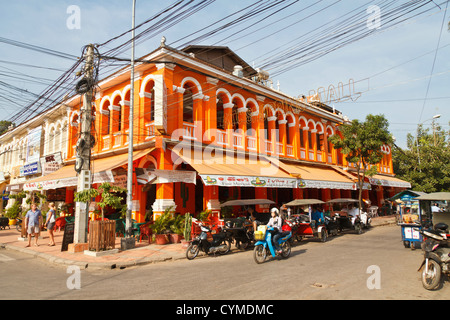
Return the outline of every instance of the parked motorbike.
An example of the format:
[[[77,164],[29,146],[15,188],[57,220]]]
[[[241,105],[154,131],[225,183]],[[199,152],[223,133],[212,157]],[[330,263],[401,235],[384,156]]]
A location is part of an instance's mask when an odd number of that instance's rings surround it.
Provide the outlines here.
[[[436,224],[435,229],[418,230],[423,235],[425,240],[422,246],[425,252],[424,255],[424,259],[418,271],[423,269],[421,278],[424,288],[428,290],[435,290],[441,285],[441,274],[450,274],[450,249],[448,246],[448,239],[450,235],[448,235],[448,225],[443,223]]]
[[[16,220],[16,230],[19,232],[23,231],[22,230],[22,219],[18,218]]]
[[[195,258],[201,250],[207,254],[213,254],[217,253],[221,254],[225,254],[229,252],[231,248],[231,239],[228,234],[226,228],[216,234],[212,234],[212,241],[208,241],[208,233],[213,232],[210,228],[201,223],[200,222],[201,234],[194,239],[187,249],[186,254],[187,259],[191,260]]]
[[[229,236],[235,244],[236,248],[244,250],[251,246],[254,240],[253,233],[253,227],[249,227],[244,225],[240,227],[236,227],[235,225],[236,224],[231,221],[227,221],[225,224],[226,229],[225,229],[229,235]]]
[[[271,231],[275,230],[272,227],[260,226],[255,234],[255,240],[259,240],[255,243],[254,254],[254,259],[257,264],[263,263],[266,259],[269,253],[275,258],[277,255],[274,248],[272,241],[272,235]],[[278,242],[282,251],[280,257],[285,259],[289,257],[291,252],[291,245],[289,240],[292,236],[292,232],[289,232],[286,236],[279,238]],[[266,227],[267,229],[263,232],[261,227]]]
[[[365,228],[369,228],[371,224],[371,219],[367,213],[362,211],[361,211],[360,215],[360,219],[362,227]]]

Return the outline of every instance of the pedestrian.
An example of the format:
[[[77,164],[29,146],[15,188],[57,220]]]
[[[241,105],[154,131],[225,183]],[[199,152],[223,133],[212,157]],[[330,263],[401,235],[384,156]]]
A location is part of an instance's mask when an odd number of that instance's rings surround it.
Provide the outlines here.
[[[41,212],[38,208],[37,210],[37,206],[35,203],[31,203],[31,208],[27,213],[25,217],[25,224],[27,227],[28,241],[28,245],[25,247],[30,247],[31,243],[31,238],[33,234],[35,238],[35,246],[38,246],[38,239],[40,232],[40,226],[42,222],[42,216]]]
[[[48,245],[51,246],[55,246],[53,230],[55,225],[56,218],[56,214],[55,205],[52,201],[50,204],[49,202],[49,210],[47,214],[46,223],[45,222],[47,229],[49,235],[50,241]]]

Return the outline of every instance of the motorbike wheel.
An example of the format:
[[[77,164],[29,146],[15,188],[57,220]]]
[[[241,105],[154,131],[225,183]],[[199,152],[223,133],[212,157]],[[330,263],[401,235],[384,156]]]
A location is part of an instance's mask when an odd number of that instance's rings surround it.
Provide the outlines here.
[[[198,244],[194,244],[192,242],[187,249],[186,253],[186,257],[188,260],[192,260],[198,255],[199,251],[200,248]]]
[[[288,240],[281,245],[282,254],[281,252],[281,254],[282,258],[286,259],[287,258],[290,256],[291,250],[291,246]]]
[[[363,233],[363,228],[361,223],[356,223],[354,227],[357,234],[359,235]]]
[[[441,275],[441,266],[435,261],[431,259],[428,259],[428,273],[426,273],[426,267],[423,268],[422,277],[422,283],[424,288],[428,290],[434,290],[438,288],[440,283]]]
[[[259,245],[254,247],[254,259],[257,264],[259,264],[263,263],[266,259],[267,254],[266,250],[263,245]]]
[[[19,224],[16,224],[16,229],[19,233],[20,231],[21,233],[22,227],[21,223],[17,223]]]
[[[219,254],[223,255],[228,253],[231,249],[231,242],[230,240],[226,240],[223,242],[227,245],[227,249],[224,251],[219,251]]]

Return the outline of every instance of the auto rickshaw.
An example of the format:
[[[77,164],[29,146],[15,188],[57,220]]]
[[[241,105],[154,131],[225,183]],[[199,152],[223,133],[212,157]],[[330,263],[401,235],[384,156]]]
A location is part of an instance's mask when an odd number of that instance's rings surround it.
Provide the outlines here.
[[[236,248],[244,250],[253,244],[254,240],[254,227],[252,222],[248,220],[244,217],[239,217],[232,219],[225,219],[225,227],[228,233],[230,233]],[[271,200],[265,199],[246,199],[242,200],[231,200],[221,204],[221,207],[234,206],[243,206],[264,205],[268,205],[275,204],[275,202]]]
[[[318,239],[323,242],[326,242],[330,234],[337,235],[337,225],[328,217],[324,216],[324,221],[318,223],[311,218],[311,205],[322,204],[326,202],[316,199],[297,199],[285,204],[288,208],[294,208],[294,214],[288,214],[288,219],[290,219],[293,225],[292,237],[299,241],[300,241],[304,238],[311,238]],[[301,213],[299,209],[303,206],[308,206],[309,209],[307,213]]]
[[[361,216],[364,215],[367,222],[370,224],[370,221],[368,221],[367,213],[362,212],[354,217],[348,214],[348,212],[344,210],[336,211],[338,210],[331,210],[331,216],[335,218],[338,224],[338,231],[341,232],[345,230],[355,230],[357,234],[363,234],[363,228],[364,224],[361,220]],[[346,206],[351,205],[358,205],[359,200],[348,198],[340,198],[334,199],[326,202],[332,206],[338,204]]]

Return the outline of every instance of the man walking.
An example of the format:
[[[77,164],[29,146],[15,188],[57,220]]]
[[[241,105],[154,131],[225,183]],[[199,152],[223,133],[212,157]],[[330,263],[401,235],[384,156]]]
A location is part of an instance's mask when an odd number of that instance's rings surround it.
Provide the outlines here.
[[[32,203],[31,205],[31,209],[27,212],[25,219],[25,224],[27,227],[28,241],[28,245],[25,247],[30,247],[31,243],[31,238],[33,234],[35,238],[35,246],[38,246],[38,239],[40,232],[40,228],[42,217],[41,211],[38,209],[36,204]]]

